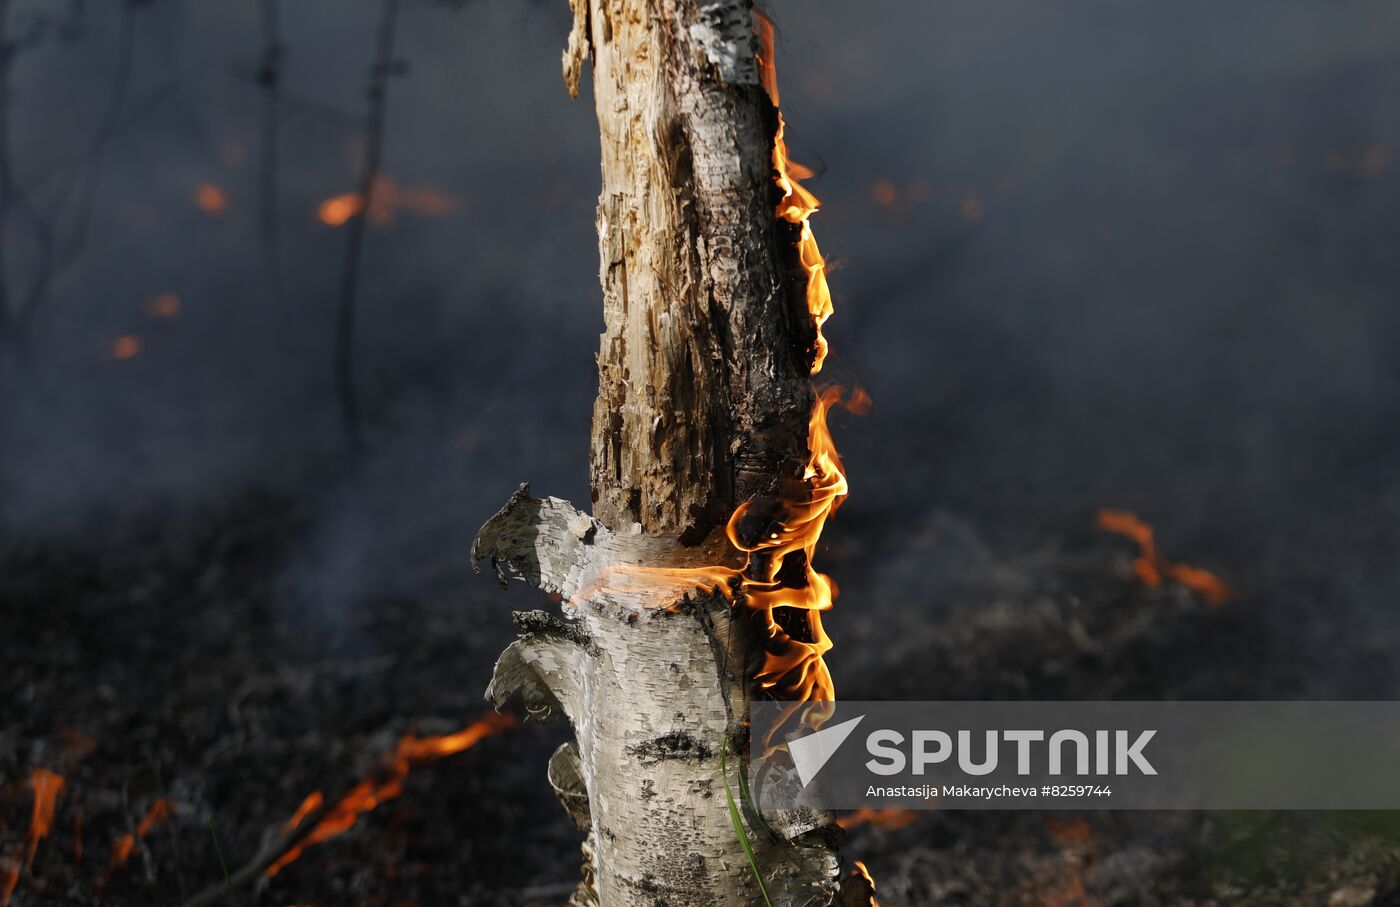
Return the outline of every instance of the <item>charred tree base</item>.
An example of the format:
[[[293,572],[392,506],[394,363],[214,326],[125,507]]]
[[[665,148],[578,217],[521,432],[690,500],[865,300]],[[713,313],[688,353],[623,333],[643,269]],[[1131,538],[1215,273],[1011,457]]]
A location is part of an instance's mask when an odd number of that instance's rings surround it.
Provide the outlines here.
[[[489,557],[503,585],[510,575],[563,598],[564,619],[537,610],[514,615],[521,635],[499,658],[486,697],[498,707],[518,693],[533,718],[564,713],[577,738],[555,752],[548,769],[549,780],[576,826],[586,831],[584,878],[573,900],[578,905],[709,905],[762,904],[764,899],[730,816],[725,780],[738,799],[737,774],[748,761],[747,704],[755,693],[750,679],[761,649],[721,592],[701,593],[691,571],[724,563],[733,554],[707,547],[687,548],[654,536],[616,534],[561,499],[533,499],[524,485],[482,529],[472,548],[473,563]],[[769,900],[775,905],[828,905],[838,898],[840,865],[833,845],[841,833],[828,813],[812,811],[764,817],[776,840],[757,828],[746,828]]]

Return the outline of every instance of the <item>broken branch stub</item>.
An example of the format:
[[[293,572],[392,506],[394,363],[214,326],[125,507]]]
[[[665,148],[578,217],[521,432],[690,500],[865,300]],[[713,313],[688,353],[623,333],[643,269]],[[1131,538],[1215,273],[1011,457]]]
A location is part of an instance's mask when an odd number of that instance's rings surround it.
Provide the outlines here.
[[[498,708],[518,694],[536,718],[564,712],[576,739],[557,750],[549,764],[549,779],[573,821],[589,833],[584,849],[589,858],[575,903],[608,905],[683,905],[760,904],[763,899],[728,812],[721,764],[727,760],[731,772],[742,770],[747,749],[746,704],[753,696],[750,629],[721,591],[705,592],[690,572],[714,556],[655,537],[616,534],[560,499],[533,499],[523,486],[482,529],[472,548],[473,562],[490,559],[500,578],[515,578],[564,597],[565,618],[536,611],[515,615],[522,634],[500,657],[486,695]],[[771,841],[761,828],[746,828],[770,899],[777,905],[829,904],[835,896],[840,865],[828,843],[836,832],[825,813],[784,816]]]

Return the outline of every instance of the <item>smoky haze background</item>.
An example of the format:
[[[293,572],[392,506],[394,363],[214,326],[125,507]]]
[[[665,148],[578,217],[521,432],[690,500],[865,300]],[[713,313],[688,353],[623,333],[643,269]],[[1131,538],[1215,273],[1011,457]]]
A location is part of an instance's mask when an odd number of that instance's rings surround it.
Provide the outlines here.
[[[956,0],[863,3],[783,0],[768,5],[779,29],[778,72],[794,158],[818,167],[816,234],[835,267],[830,374],[868,388],[875,411],[835,425],[854,491],[828,532],[828,562],[844,590],[829,626],[839,647],[869,614],[933,620],[950,606],[937,576],[966,568],[958,547],[928,543],[951,523],[997,546],[1033,545],[1049,535],[1090,531],[1095,507],[1133,508],[1155,524],[1167,552],[1212,568],[1264,601],[1306,582],[1357,620],[1349,631],[1392,642],[1399,487],[1399,166],[1400,8],[1392,3]],[[87,244],[34,321],[32,370],[6,365],[0,405],[0,526],[9,546],[121,545],[256,494],[294,500],[306,523],[280,568],[278,610],[341,627],[376,596],[447,595],[508,630],[504,604],[465,564],[471,535],[519,483],[585,503],[588,427],[601,316],[593,216],[599,181],[592,98],[569,102],[558,74],[567,4],[495,0],[404,8],[397,47],[407,72],[391,81],[384,165],[395,184],[451,198],[450,212],[398,211],[392,226],[368,228],[355,363],[371,440],[365,459],[348,467],[331,385],[332,331],[345,231],[318,222],[317,204],[356,185],[362,112],[379,4],[310,0],[281,4],[284,49],[275,270],[269,266],[258,214],[262,98],[253,78],[262,52],[258,3],[156,0],[134,7],[133,70],[116,131],[104,147]],[[20,184],[79,158],[108,113],[120,50],[119,5],[87,4],[81,35],[24,52],[12,68],[9,155]],[[27,279],[32,242],[13,222],[5,240],[11,283]],[[224,192],[228,208],[212,217],[195,203],[204,183]],[[177,293],[178,318],[151,317],[150,299]],[[113,343],[138,335],[139,353],[116,359]],[[16,1],[12,23],[40,7]]]

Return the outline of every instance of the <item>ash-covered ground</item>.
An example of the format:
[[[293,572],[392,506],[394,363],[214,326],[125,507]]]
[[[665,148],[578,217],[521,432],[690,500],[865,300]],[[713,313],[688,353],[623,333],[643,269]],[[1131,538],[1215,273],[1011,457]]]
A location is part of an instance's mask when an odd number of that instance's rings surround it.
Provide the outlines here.
[[[397,22],[383,140],[383,187],[360,258],[353,363],[367,445],[358,461],[347,456],[334,381],[335,318],[349,242],[340,215],[360,176],[380,2],[160,0],[89,5],[11,0],[1,21],[5,60],[1,282],[10,315],[0,329],[0,855],[26,855],[35,769],[62,774],[51,830],[17,880],[12,905],[175,905],[250,860],[313,790],[334,798],[377,769],[403,734],[444,735],[478,720],[492,661],[511,636],[508,610],[548,606],[521,587],[504,594],[465,563],[471,536],[519,483],[582,503],[600,307],[593,222],[599,163],[591,99],[566,100],[557,66],[570,15],[563,1],[404,4]],[[778,67],[791,154],[817,170],[815,231],[834,267],[831,378],[869,389],[873,413],[834,419],[853,494],[825,532],[820,561],[844,590],[827,622],[838,694],[855,698],[1394,698],[1398,692],[1400,511],[1400,269],[1393,249],[1400,232],[1400,8],[1384,0],[1324,6],[1304,0],[831,2],[784,0],[768,5],[779,29]],[[934,813],[899,828],[853,827],[846,852],[868,863],[886,906],[906,904],[1399,904],[1397,822],[1391,815]],[[574,882],[578,844],[542,777],[564,728],[525,725],[410,772],[399,795],[230,903],[348,905],[558,904]],[[1215,572],[1237,592],[1220,607],[1173,583],[1149,589],[1133,573],[1134,544],[1095,526],[1099,508],[1132,510],[1154,525],[1164,557]]]
[[[485,713],[482,695],[494,657],[510,638],[506,611],[542,603],[524,586],[501,592],[490,577],[462,574],[459,599],[388,597],[368,603],[352,626],[333,637],[266,606],[287,542],[306,530],[304,516],[284,501],[263,497],[187,522],[153,526],[136,549],[16,550],[5,559],[0,591],[8,605],[0,641],[6,709],[0,740],[2,834],[12,843],[27,829],[32,799],[26,770],[44,764],[65,774],[53,825],[13,898],[14,907],[45,904],[176,905],[222,878],[253,858],[312,790],[337,798],[375,770],[405,732],[446,735]],[[1351,633],[1350,614],[1322,607],[1300,575],[1296,598],[1268,601],[1249,590],[1259,578],[1238,575],[1239,597],[1215,607],[1181,586],[1144,587],[1134,571],[1135,544],[1091,528],[1070,526],[1031,549],[993,551],[968,525],[935,513],[923,530],[898,542],[898,555],[938,573],[947,616],[913,621],[899,603],[840,604],[832,622],[863,627],[840,635],[832,660],[843,695],[865,698],[1242,698],[1395,695],[1392,639]],[[845,852],[870,867],[885,905],[1392,904],[1400,894],[1400,822],[1391,814],[928,812],[888,828],[872,822],[851,828]],[[412,770],[400,795],[362,817],[350,831],[309,849],[272,879],[238,890],[226,903],[387,905],[561,905],[576,878],[579,838],[544,783],[544,764],[566,729],[528,724],[501,731],[459,754]],[[1354,687],[1317,689],[1306,681],[1323,658],[1360,665]],[[852,542],[832,550],[831,567],[859,589],[872,581],[858,566],[873,553]],[[123,866],[112,864],[117,841],[136,831],[158,800],[169,804],[169,815],[151,825]],[[870,535],[838,519],[849,539]]]

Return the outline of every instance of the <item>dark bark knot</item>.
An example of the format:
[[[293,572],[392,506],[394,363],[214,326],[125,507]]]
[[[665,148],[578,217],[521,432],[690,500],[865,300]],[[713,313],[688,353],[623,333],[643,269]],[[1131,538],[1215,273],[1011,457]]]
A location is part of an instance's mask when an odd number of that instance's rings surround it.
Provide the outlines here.
[[[713,757],[712,750],[689,733],[682,731],[673,731],[627,747],[627,751],[645,765],[655,764],[661,761],[677,759],[682,760],[704,761]]]

